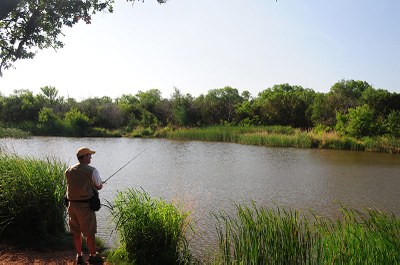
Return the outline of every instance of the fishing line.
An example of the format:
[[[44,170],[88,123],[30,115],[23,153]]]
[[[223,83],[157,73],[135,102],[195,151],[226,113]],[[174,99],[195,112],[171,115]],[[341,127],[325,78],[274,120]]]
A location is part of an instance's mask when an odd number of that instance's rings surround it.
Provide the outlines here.
[[[106,182],[120,171],[129,164],[135,159],[139,156],[144,152],[146,151],[148,147],[145,148],[130,160],[116,171],[105,180],[102,182],[103,184],[106,183]]]

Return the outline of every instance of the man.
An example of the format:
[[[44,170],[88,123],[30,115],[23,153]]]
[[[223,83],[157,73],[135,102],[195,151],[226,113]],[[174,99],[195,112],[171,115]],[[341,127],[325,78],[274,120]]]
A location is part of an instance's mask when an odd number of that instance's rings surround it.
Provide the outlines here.
[[[91,156],[96,152],[86,147],[80,147],[77,152],[78,163],[68,168],[65,172],[67,183],[67,197],[69,201],[68,211],[69,217],[68,223],[71,234],[72,232],[74,245],[77,255],[76,260],[78,264],[86,264],[82,254],[82,233],[86,238],[87,244],[90,255],[88,259],[89,264],[102,264],[103,262],[102,257],[96,252],[95,239],[95,235],[97,231],[97,224],[95,212],[89,208],[89,203],[84,201],[90,199],[92,195],[103,187],[102,181],[100,177],[97,169],[89,165],[91,161]]]

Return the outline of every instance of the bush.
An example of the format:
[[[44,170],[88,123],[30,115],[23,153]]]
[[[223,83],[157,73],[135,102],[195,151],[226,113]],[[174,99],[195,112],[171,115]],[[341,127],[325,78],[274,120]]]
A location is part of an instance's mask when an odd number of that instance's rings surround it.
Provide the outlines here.
[[[88,133],[90,126],[90,120],[87,116],[77,109],[71,109],[70,111],[65,114],[65,120],[67,131],[68,131],[74,136],[86,136]]]
[[[191,256],[186,238],[186,231],[189,226],[188,221],[188,213],[180,210],[171,204],[159,199],[151,199],[148,194],[142,190],[129,189],[124,192],[119,192],[113,204],[109,203],[109,206],[113,220],[116,226],[116,230],[120,240],[119,248],[109,255],[109,259],[118,258],[120,263],[124,259],[129,259],[125,262],[139,264],[190,264]]]
[[[130,137],[139,138],[143,137],[143,138],[147,137],[151,137],[155,134],[155,130],[149,127],[146,127],[138,126],[130,133],[126,134],[126,136]]]
[[[88,133],[88,137],[122,137],[122,135],[120,131],[116,130],[112,131],[108,130],[109,129],[95,127],[95,128],[90,129],[90,132]]]
[[[54,235],[65,232],[66,211],[63,202],[66,187],[64,174],[65,166],[57,161],[48,160],[46,161],[29,158],[25,159],[12,155],[0,155],[0,232],[1,238],[13,238],[16,242],[21,241],[26,241],[25,243],[32,240],[35,242],[39,239],[43,239],[49,235]]]
[[[0,127],[0,138],[28,138],[32,135],[30,133],[16,128],[4,128]]]

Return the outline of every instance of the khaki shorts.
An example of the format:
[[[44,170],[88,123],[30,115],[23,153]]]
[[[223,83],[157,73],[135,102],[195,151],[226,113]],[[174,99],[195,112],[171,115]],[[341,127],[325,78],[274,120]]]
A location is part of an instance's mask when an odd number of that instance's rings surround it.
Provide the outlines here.
[[[70,232],[73,233],[82,233],[86,237],[89,235],[93,235],[97,233],[97,224],[96,215],[94,211],[90,210],[88,203],[78,203],[70,202],[68,209],[69,219],[68,223]]]

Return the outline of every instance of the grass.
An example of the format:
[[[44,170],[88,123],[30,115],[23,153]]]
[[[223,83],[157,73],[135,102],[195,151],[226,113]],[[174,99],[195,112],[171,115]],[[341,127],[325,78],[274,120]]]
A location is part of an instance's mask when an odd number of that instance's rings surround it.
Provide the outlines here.
[[[164,131],[161,135],[166,138],[178,140],[194,140],[205,141],[226,142],[273,147],[315,148],[326,149],[363,151],[393,153],[400,153],[400,139],[389,137],[381,137],[357,139],[352,137],[341,136],[335,132],[303,131],[287,126],[253,126],[249,127],[243,126],[231,126],[216,126],[200,128],[183,128],[172,130]]]
[[[35,245],[48,242],[50,238],[59,236],[64,237],[65,229],[66,212],[63,203],[63,199],[65,192],[65,178],[63,173],[65,169],[65,165],[54,160],[39,160],[31,158],[22,158],[12,155],[0,154],[0,232],[1,238],[11,238],[18,243],[22,243]]]
[[[400,248],[400,221],[395,216],[375,210],[359,211],[342,207],[342,217],[335,221],[328,219],[320,218],[313,214],[302,215],[297,211],[277,207],[273,209],[258,208],[253,202],[252,207],[238,206],[236,216],[231,216],[224,213],[215,214],[218,221],[217,229],[219,241],[219,249],[216,255],[215,264],[400,264],[399,252]]]
[[[219,252],[215,261],[218,264],[305,264],[313,258],[313,242],[318,238],[314,235],[310,233],[311,229],[307,219],[300,219],[300,214],[296,211],[288,211],[278,208],[276,210],[270,209],[257,209],[255,205],[251,208],[237,205],[237,216],[235,217],[222,213],[215,215],[219,224],[217,229],[219,241]]]
[[[326,222],[320,225],[320,232],[322,236],[323,255],[323,259],[326,263],[349,264],[400,264],[400,257],[398,254],[400,250],[400,221],[393,215],[376,210],[369,209],[363,212],[342,207],[343,219],[332,222]]]
[[[108,204],[120,241],[119,247],[108,255],[108,261],[118,264],[191,264],[193,261],[188,245],[186,234],[189,227],[188,217],[188,213],[171,204],[159,199],[151,198],[144,190],[127,189],[126,191],[118,193],[114,202]]]
[[[6,128],[0,127],[0,138],[28,138],[32,135],[30,133],[16,128]]]
[[[175,130],[168,131],[166,134],[166,138],[181,140],[199,140],[206,141],[229,142],[239,142],[240,138],[244,135],[255,134],[253,135],[272,134],[293,135],[296,130],[288,126],[272,126],[260,127],[254,126],[250,127],[242,126],[210,126],[212,127],[190,128],[182,128]]]

